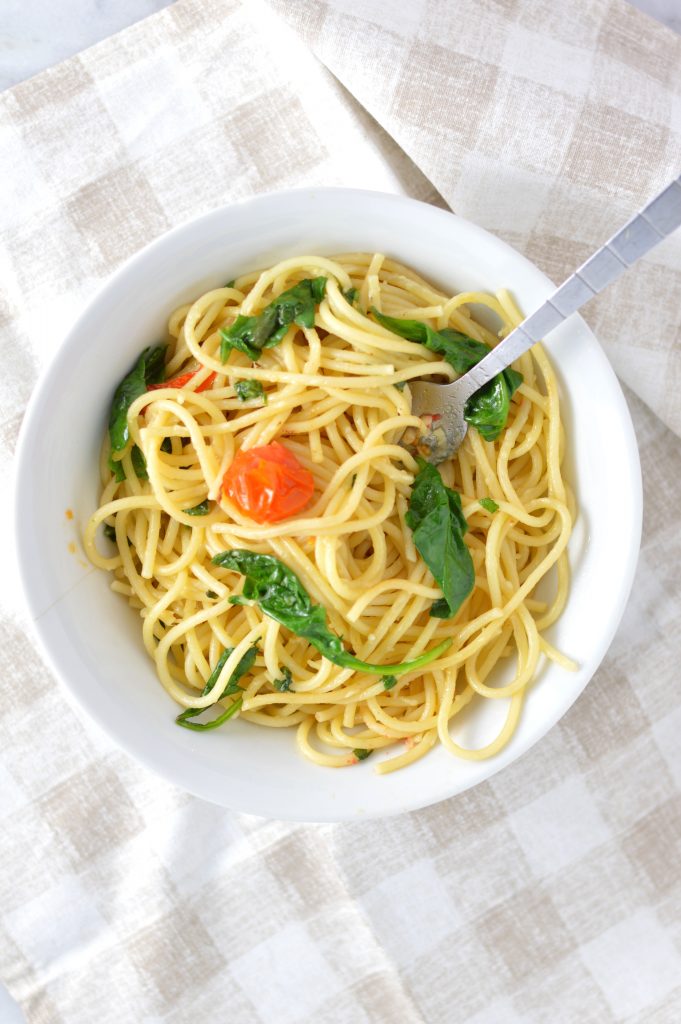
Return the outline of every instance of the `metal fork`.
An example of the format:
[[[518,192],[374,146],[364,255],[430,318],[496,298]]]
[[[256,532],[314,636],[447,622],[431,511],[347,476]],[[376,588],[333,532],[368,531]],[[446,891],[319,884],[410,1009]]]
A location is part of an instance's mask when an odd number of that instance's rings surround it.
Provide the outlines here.
[[[456,381],[444,385],[426,382],[410,383],[412,413],[423,418],[427,430],[417,438],[404,436],[402,443],[435,465],[454,455],[469,429],[464,414],[466,401],[483,386],[567,318],[618,278],[638,260],[681,225],[681,174],[629,221],[571,275],[540,308],[530,315],[478,363]]]

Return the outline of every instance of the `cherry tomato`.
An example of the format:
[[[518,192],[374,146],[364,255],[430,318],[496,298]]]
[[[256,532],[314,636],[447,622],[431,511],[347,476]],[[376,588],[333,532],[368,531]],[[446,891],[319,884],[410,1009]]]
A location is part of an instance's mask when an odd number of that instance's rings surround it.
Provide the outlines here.
[[[198,370],[185,373],[168,381],[149,385],[147,390],[154,390],[164,388],[182,388],[194,377]],[[204,391],[210,388],[216,377],[216,372],[213,372],[195,389],[197,393]]]
[[[289,450],[276,441],[266,445],[239,452],[223,477],[223,491],[241,511],[258,523],[276,522],[297,514],[309,503],[314,491],[314,477]]]

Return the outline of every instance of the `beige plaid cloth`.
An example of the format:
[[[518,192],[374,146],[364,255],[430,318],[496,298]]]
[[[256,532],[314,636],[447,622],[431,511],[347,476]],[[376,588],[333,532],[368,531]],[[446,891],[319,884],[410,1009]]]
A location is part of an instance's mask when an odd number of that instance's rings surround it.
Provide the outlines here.
[[[232,814],[179,792],[128,759],[71,711],[24,630],[9,554],[3,559],[0,727],[0,973],[33,1024],[511,1024],[515,1022],[676,1024],[681,1018],[681,588],[681,450],[681,238],[672,238],[586,313],[628,390],[641,450],[646,494],[643,552],[629,608],[606,662],[571,713],[524,758],[475,790],[427,810],[384,821],[336,826],[295,826]],[[94,288],[132,252],[173,225],[231,200],[286,186],[329,183],[397,191],[450,206],[510,241],[557,280],[681,168],[681,40],[617,0],[344,0],[343,4],[298,0],[182,0],[158,15],[0,96],[0,319],[2,342],[0,456],[4,480],[9,478],[14,440],[37,372]]]

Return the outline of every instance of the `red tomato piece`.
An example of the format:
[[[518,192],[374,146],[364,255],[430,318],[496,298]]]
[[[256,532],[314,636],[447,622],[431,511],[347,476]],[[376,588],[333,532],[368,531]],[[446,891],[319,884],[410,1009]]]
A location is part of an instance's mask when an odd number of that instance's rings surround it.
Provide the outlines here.
[[[290,451],[276,441],[266,445],[238,452],[223,479],[223,491],[242,512],[258,523],[277,522],[299,513],[309,502],[314,492],[314,479],[312,473],[304,467]]]
[[[163,388],[182,388],[194,377],[198,370],[185,373],[168,381],[149,385],[147,390],[155,390]],[[213,372],[195,389],[197,393],[202,392],[211,387],[216,377],[216,372]]]

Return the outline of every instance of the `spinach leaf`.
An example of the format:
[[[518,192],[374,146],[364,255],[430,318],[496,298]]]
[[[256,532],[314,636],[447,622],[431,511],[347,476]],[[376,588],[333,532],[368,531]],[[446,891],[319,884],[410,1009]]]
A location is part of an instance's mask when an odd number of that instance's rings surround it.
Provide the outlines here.
[[[227,282],[224,286],[226,288],[234,288],[236,279],[231,279],[231,280]]]
[[[205,723],[196,723],[188,720],[203,713],[209,708],[188,708],[176,717],[176,724],[189,729],[200,731],[216,728],[235,714],[242,704],[242,698],[238,697],[222,714]],[[249,672],[253,665],[259,649],[255,646],[249,648],[239,661],[217,701],[227,696],[233,695],[239,692],[241,688],[238,684],[239,679]],[[215,684],[228,658],[233,652],[234,648],[227,648],[223,652],[208,679],[202,692],[201,696],[205,696]]]
[[[109,433],[112,451],[122,451],[126,446],[129,439],[127,416],[128,410],[133,401],[146,392],[148,385],[163,381],[165,374],[165,353],[167,345],[147,347],[142,353],[133,368],[119,384],[114,394],[109,417]]]
[[[495,441],[506,425],[512,396],[523,381],[523,375],[508,367],[481,388],[467,401],[464,411],[464,417],[468,423],[476,428],[485,441]]]
[[[479,503],[484,509],[490,513],[494,513],[498,510],[499,506],[494,500],[488,497],[484,497],[479,499]]]
[[[148,473],[144,454],[138,446],[134,445],[131,450],[131,459],[133,468],[137,477],[144,480],[148,480]],[[112,452],[109,456],[108,463],[109,468],[114,475],[117,483],[123,482],[126,478],[125,471],[122,460],[115,460]]]
[[[172,454],[172,445],[171,438],[167,437],[163,439],[163,441],[160,446],[160,450],[168,454]]]
[[[209,514],[209,503],[208,499],[204,499],[204,501],[191,508],[185,509],[183,510],[185,514],[192,516],[203,516]]]
[[[207,590],[206,593],[206,597],[212,600],[218,598],[218,594],[215,591],[211,590]]]
[[[109,524],[105,523],[103,526],[103,532],[106,538],[112,542],[116,544],[116,534],[115,527]]]
[[[323,606],[313,604],[307,592],[296,575],[279,558],[242,549],[220,552],[212,560],[214,564],[237,572],[245,576],[242,595],[230,599],[234,604],[252,600],[257,602],[263,612],[299,636],[305,638],[329,660],[339,666],[379,675],[395,675],[419,669],[440,656],[451,644],[451,640],[446,640],[429,651],[403,664],[375,665],[358,659],[344,648],[342,639],[329,630],[326,620],[326,611]]]
[[[347,302],[352,306],[354,303],[358,295],[358,288],[352,287],[342,293]]]
[[[381,681],[383,684],[384,690],[388,690],[393,688],[397,684],[399,680],[396,676],[386,676],[381,677]]]
[[[222,362],[225,362],[231,349],[236,349],[244,353],[255,362],[259,359],[262,349],[274,347],[280,343],[292,322],[309,328],[314,325],[315,306],[320,303],[324,295],[327,280],[326,276],[303,280],[277,297],[259,315],[248,317],[240,315],[231,326],[220,330],[221,340],[220,354]]]
[[[224,712],[208,722],[201,723],[190,721],[187,712],[192,712],[195,716],[208,709],[188,709],[176,718],[176,723],[184,728],[196,731],[204,731],[216,728],[234,716],[241,707],[243,702],[243,697],[237,697]]]
[[[117,483],[123,482],[126,478],[125,471],[121,460],[117,460],[113,459],[113,454],[111,453],[108,459],[108,466],[114,476]]]
[[[136,445],[134,445],[131,451],[131,461],[136,475],[139,479],[148,480],[148,474],[145,457],[141,449]]]
[[[227,329],[220,329],[221,339],[220,355],[222,362],[226,362],[230,349],[236,349],[243,352],[254,362],[258,360],[263,347],[273,347],[281,341],[285,333],[285,329],[280,328],[275,333],[276,321],[276,312],[268,307],[263,313],[258,316],[246,317],[240,314],[234,323]]]
[[[282,692],[288,692],[292,690],[292,673],[288,667],[284,667],[282,670],[282,674],[281,678],[273,680],[273,685],[276,690]]]
[[[248,649],[239,661],[228,681],[227,685],[222,694],[223,697],[238,693],[239,689],[238,680],[250,671],[255,661],[256,657],[259,653],[259,649],[255,645]]]
[[[380,313],[375,307],[371,307],[371,311],[377,322],[399,336],[411,341],[422,344],[432,352],[443,355],[458,373],[463,374],[488,353],[489,349],[485,344],[469,337],[458,331],[448,328],[437,331],[421,321],[395,318]]]
[[[261,398],[266,405],[267,403],[267,395],[260,381],[252,379],[242,379],[236,381],[234,386],[238,397],[242,401],[246,401],[250,399]]]
[[[430,615],[439,618],[449,618],[453,616],[473,589],[475,575],[471,554],[463,539],[468,524],[463,514],[460,495],[444,485],[438,469],[421,458],[417,458],[419,469],[414,481],[405,520],[412,530],[415,545],[445,596],[432,605]]]
[[[373,316],[380,324],[399,336],[424,345],[430,351],[442,355],[458,374],[464,374],[490,351],[487,345],[450,328],[436,331],[421,321],[396,318],[385,316],[372,307]],[[523,381],[523,375],[508,367],[476,392],[466,403],[464,417],[468,423],[475,427],[485,440],[492,441],[497,438],[506,425],[511,397]]]
[[[361,761],[367,758],[373,752],[368,749],[359,748],[353,749],[353,753],[358,760]]]

